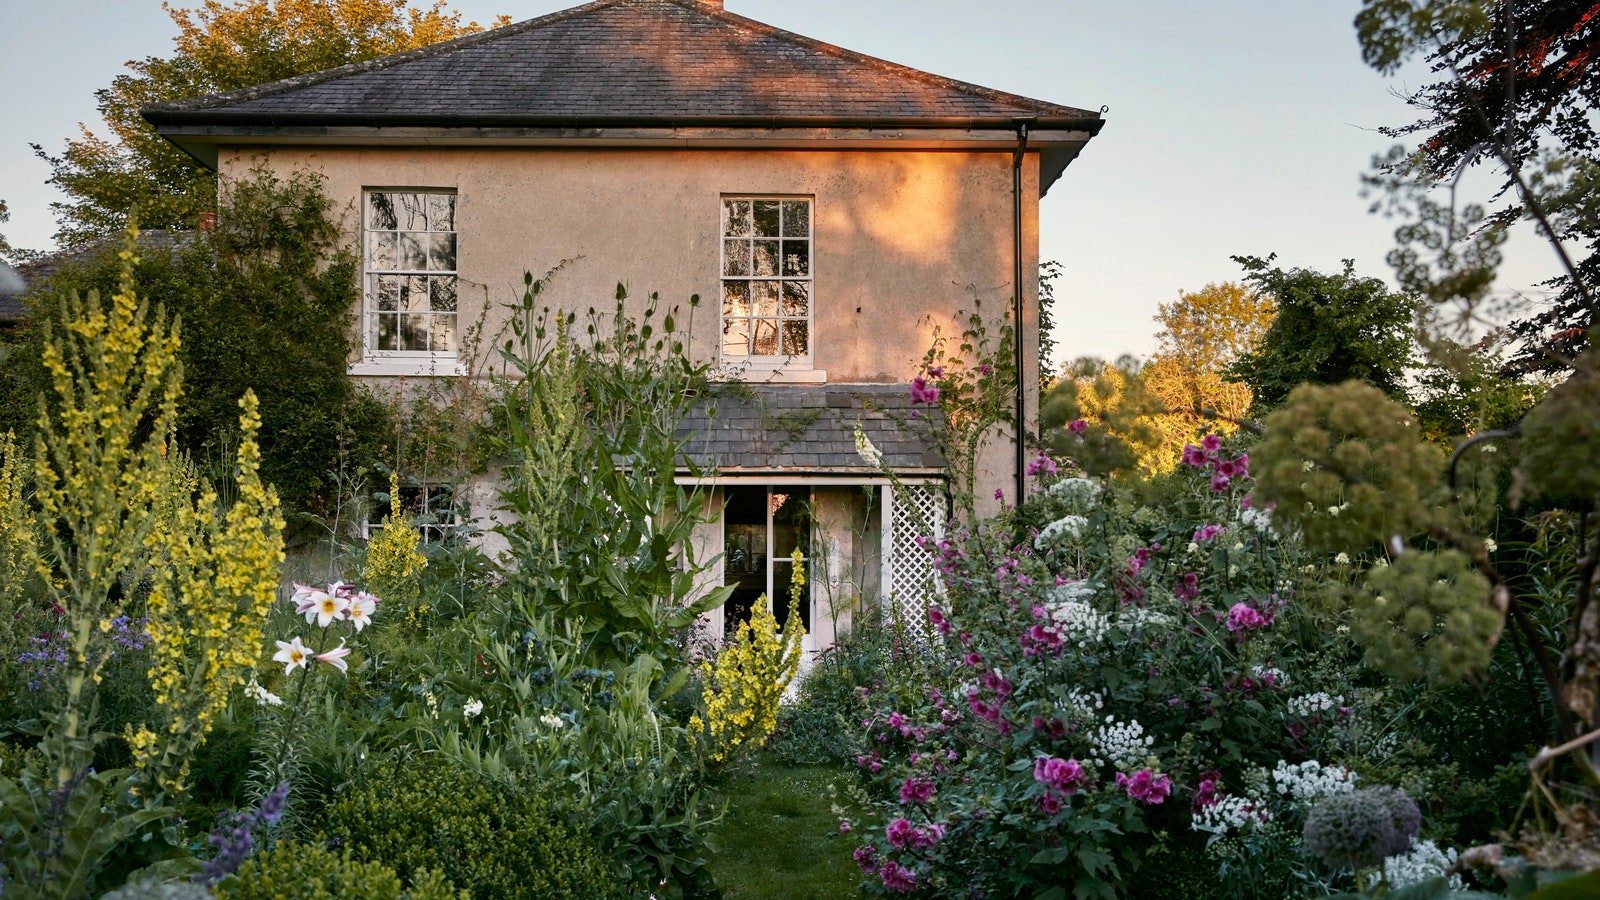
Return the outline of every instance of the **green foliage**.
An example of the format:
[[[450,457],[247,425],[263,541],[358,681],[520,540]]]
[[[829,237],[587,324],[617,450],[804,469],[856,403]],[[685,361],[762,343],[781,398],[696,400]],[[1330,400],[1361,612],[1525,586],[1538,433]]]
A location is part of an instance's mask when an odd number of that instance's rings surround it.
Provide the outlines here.
[[[1258,478],[1252,497],[1256,505],[1274,505],[1274,515],[1302,528],[1309,545],[1332,552],[1343,549],[1361,550],[1400,535],[1403,539],[1424,531],[1435,520],[1442,456],[1436,447],[1422,442],[1408,411],[1373,386],[1358,382],[1329,386],[1310,384],[1295,389],[1281,409],[1266,419],[1267,436],[1254,448],[1253,465]]]
[[[325,828],[362,858],[391,867],[402,879],[415,879],[428,870],[437,870],[474,898],[606,898],[617,893],[606,866],[584,827],[572,824],[570,813],[529,790],[517,788],[447,764],[413,762],[402,766],[384,765],[369,771],[328,806]]]
[[[276,487],[289,511],[327,513],[331,504],[329,474],[344,460],[347,468],[358,469],[380,457],[389,433],[381,405],[359,393],[345,371],[352,344],[351,315],[359,307],[358,260],[341,242],[318,176],[300,173],[281,179],[263,170],[229,183],[216,230],[189,234],[177,240],[141,246],[133,271],[142,291],[183,323],[183,342],[177,353],[188,375],[188,388],[178,410],[177,438],[201,460],[224,461],[239,441],[238,400],[249,389],[261,403],[262,479]],[[26,333],[3,377],[11,385],[0,393],[0,428],[30,434],[45,327]],[[106,250],[60,270],[44,290],[55,295],[80,290],[114,291],[122,261]],[[40,309],[50,328],[60,328],[60,313]],[[225,482],[225,470],[213,474]]]
[[[816,764],[849,761],[851,748],[848,738],[855,727],[859,705],[858,690],[882,681],[890,638],[887,630],[863,628],[818,654],[812,666],[800,683],[795,701],[780,707],[776,729],[767,748],[775,756],[791,764]]]
[[[1157,401],[1146,394],[1138,362],[1131,357],[1122,357],[1114,365],[1085,357],[1068,366],[1061,381],[1041,400],[1040,421],[1042,446],[1084,471],[1097,476],[1131,472],[1141,468],[1150,473],[1171,467],[1160,460],[1165,436],[1155,418],[1162,409]]]
[[[410,9],[408,0],[237,0],[205,4],[200,10],[165,7],[178,28],[171,57],[128,62],[130,73],[117,76],[110,87],[97,91],[98,108],[112,134],[108,139],[85,130],[78,140],[69,140],[60,156],[52,157],[35,143],[35,152],[52,167],[52,180],[71,200],[52,204],[60,219],[57,241],[72,246],[120,230],[134,210],[147,228],[194,229],[201,213],[215,208],[216,177],[158,134],[140,114],[142,108],[158,102],[233,90],[420,47],[480,29],[438,3],[428,10]]]
[[[1396,400],[1405,400],[1404,376],[1414,357],[1412,327],[1418,304],[1410,297],[1390,291],[1380,279],[1356,276],[1352,260],[1346,260],[1342,271],[1333,275],[1301,268],[1287,270],[1270,266],[1273,257],[1234,257],[1246,269],[1245,281],[1273,301],[1278,314],[1254,348],[1240,357],[1228,370],[1228,379],[1245,382],[1252,391],[1254,416],[1280,406],[1300,383],[1336,384],[1351,380],[1365,381]]]
[[[349,848],[340,853],[309,844],[286,842],[247,860],[235,875],[219,883],[213,892],[217,900],[465,900],[467,894],[456,889],[435,872],[420,872],[414,875],[411,889],[402,889],[402,882],[392,869],[379,862],[361,862],[353,859]]]
[[[583,341],[572,333],[575,318],[539,314],[534,305],[543,285],[529,276],[521,307],[513,310],[514,335],[500,350],[508,370],[497,383],[503,400],[494,445],[509,461],[501,507],[514,514],[514,521],[496,527],[518,565],[507,573],[510,594],[522,620],[507,623],[511,633],[519,633],[545,614],[581,627],[591,664],[603,668],[619,667],[643,654],[665,663],[680,655],[682,633],[704,612],[719,606],[734,589],[729,585],[695,598],[697,579],[709,563],[694,556],[692,536],[702,524],[716,519],[704,489],[679,486],[676,477],[687,441],[675,432],[705,384],[705,367],[690,363],[675,307],[656,321],[660,299],[653,294],[641,317],[628,314],[626,290],[619,283],[613,317],[591,314]]]

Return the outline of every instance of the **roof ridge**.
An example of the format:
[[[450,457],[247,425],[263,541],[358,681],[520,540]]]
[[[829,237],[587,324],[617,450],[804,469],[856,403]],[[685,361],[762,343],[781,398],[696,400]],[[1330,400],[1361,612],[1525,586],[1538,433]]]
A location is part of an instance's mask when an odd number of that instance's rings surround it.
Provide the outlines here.
[[[643,2],[663,2],[694,10],[707,17],[763,33],[768,36],[811,50],[864,65],[934,86],[952,89],[991,101],[1030,108],[1036,112],[1054,112],[1069,110],[1075,113],[1089,112],[947,77],[852,50],[736,14],[701,0],[620,0],[625,6]]]
[[[150,111],[191,111],[259,99],[340,79],[347,76],[378,71],[399,65],[431,58],[505,37],[537,29],[604,8],[633,3],[637,0],[593,0],[588,3],[508,25],[462,36],[426,46],[262,84],[229,91],[154,103],[143,108]]]

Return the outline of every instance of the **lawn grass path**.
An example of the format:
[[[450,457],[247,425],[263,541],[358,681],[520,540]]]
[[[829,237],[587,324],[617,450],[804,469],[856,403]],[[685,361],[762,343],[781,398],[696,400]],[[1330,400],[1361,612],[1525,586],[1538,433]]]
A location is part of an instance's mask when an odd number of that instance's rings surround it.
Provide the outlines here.
[[[834,766],[786,766],[761,753],[752,768],[733,774],[717,790],[717,801],[728,806],[719,833],[723,849],[711,859],[711,867],[728,900],[823,900],[856,897],[860,875],[851,855],[856,843],[838,832],[838,818],[832,813],[831,783],[842,789],[850,775]]]

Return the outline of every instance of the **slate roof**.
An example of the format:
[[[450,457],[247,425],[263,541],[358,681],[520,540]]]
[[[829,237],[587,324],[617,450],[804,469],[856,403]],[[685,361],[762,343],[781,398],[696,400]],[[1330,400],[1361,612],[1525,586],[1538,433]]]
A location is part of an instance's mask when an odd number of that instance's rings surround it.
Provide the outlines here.
[[[144,112],[154,124],[250,122],[473,123],[546,120],[611,121],[744,119],[917,120],[1008,120],[1020,117],[1073,120],[1078,128],[1099,129],[1100,114],[955,81],[846,50],[739,16],[698,0],[598,0],[579,7],[416,50],[238,91],[154,105]]]
[[[902,473],[941,474],[945,464],[931,440],[939,423],[936,410],[914,408],[906,385],[840,384],[820,386],[784,385],[733,385],[702,401],[678,427],[679,437],[689,440],[685,455],[699,467],[716,467],[719,474],[817,474],[870,477],[881,474],[876,467],[868,465],[856,451],[854,430],[858,422],[890,468]]]

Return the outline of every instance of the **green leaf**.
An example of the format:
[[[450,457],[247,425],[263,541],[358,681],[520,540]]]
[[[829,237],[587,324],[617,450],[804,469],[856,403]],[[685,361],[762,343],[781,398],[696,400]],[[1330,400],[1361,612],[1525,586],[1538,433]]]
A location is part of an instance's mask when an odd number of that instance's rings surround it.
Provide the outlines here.
[[[1553,875],[1560,880],[1546,881],[1545,885],[1528,896],[1528,900],[1589,900],[1600,895],[1600,870],[1583,874],[1553,873],[1545,876]]]

